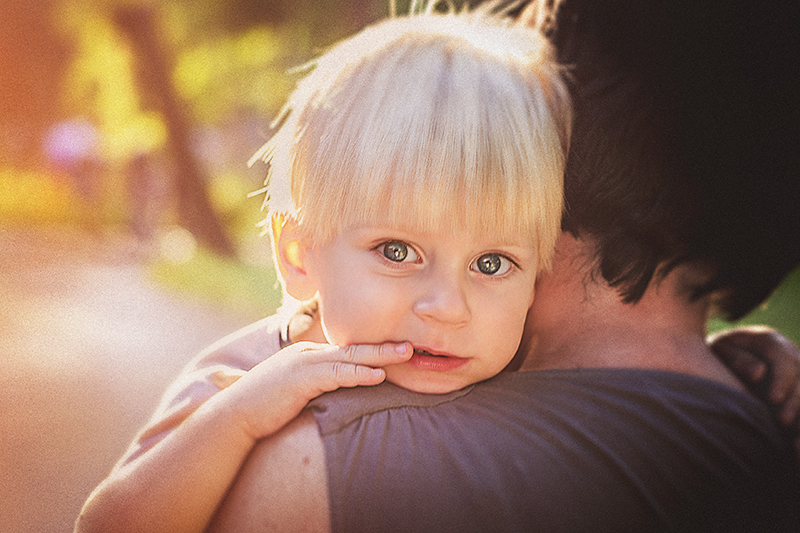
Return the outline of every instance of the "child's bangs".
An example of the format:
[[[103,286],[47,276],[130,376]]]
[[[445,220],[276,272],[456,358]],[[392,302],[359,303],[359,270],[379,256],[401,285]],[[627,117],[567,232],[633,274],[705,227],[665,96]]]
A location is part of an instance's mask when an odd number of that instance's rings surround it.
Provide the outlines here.
[[[519,128],[519,121],[508,120],[499,109],[492,113],[481,113],[462,103],[470,96],[467,90],[449,102],[437,101],[428,108],[431,116],[414,120],[396,112],[398,105],[381,110],[382,122],[368,121],[351,129],[339,126],[328,147],[328,155],[310,160],[308,182],[318,182],[298,205],[304,206],[300,219],[315,236],[326,238],[350,225],[371,224],[433,232],[469,229],[475,235],[489,233],[504,241],[525,243],[547,250],[553,247],[552,239],[546,236],[556,234],[559,228],[547,227],[548,222],[561,218],[561,166],[551,161],[562,161],[559,138],[543,139],[531,123]],[[547,151],[551,157],[538,157]],[[310,195],[315,189],[324,193]],[[513,105],[504,111],[517,110]]]
[[[407,131],[408,141],[385,151],[381,147],[357,152],[341,166],[336,179],[338,186],[327,194],[308,199],[302,221],[312,233],[320,237],[331,236],[351,225],[372,225],[401,228],[424,232],[449,232],[466,229],[475,234],[491,233],[504,240],[534,244],[541,213],[536,211],[527,177],[518,160],[503,161],[502,157],[475,159],[469,167],[460,152],[474,152],[471,146],[426,142],[419,132]]]

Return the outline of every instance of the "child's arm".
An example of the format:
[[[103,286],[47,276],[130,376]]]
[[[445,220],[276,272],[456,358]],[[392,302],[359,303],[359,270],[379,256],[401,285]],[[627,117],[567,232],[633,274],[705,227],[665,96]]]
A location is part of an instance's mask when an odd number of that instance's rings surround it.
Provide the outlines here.
[[[782,423],[795,433],[800,432],[800,350],[788,339],[773,329],[760,326],[746,326],[722,332],[709,337],[709,345],[715,353],[748,387],[753,393],[771,405]]]
[[[231,385],[210,398],[153,448],[126,464],[120,465],[92,494],[81,512],[75,531],[169,531],[203,531],[256,441],[277,431],[299,414],[309,400],[325,392],[341,387],[379,384],[385,377],[385,371],[373,368],[405,361],[413,352],[408,344],[394,345],[338,347],[308,343],[298,343],[283,349],[245,373]]]
[[[751,392],[770,405],[780,421],[787,429],[789,435],[792,436],[798,465],[800,465],[800,349],[790,340],[771,328],[759,326],[745,326],[712,335],[709,339],[709,345],[718,357],[744,382]]]
[[[117,464],[115,469],[132,461],[160,442],[191,414],[211,397],[227,386],[242,374],[284,347],[281,331],[282,319],[278,314],[253,323],[211,345],[188,364],[177,380],[170,385],[152,418],[137,435],[134,441]],[[290,319],[287,333],[293,342],[308,341],[322,344],[327,343],[319,321],[316,302],[312,300],[304,303]]]
[[[229,335],[210,346],[187,364],[178,378],[169,386],[153,416],[142,429],[116,465],[115,470],[128,463],[145,453],[168,435],[193,412],[232,381],[232,377],[239,376],[281,349],[281,319],[276,315],[258,321]],[[297,338],[296,340],[310,340]]]

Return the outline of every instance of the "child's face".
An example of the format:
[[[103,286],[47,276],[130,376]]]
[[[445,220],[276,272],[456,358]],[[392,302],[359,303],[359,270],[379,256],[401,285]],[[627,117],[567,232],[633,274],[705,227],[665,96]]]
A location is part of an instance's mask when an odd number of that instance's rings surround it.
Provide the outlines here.
[[[307,272],[319,293],[322,323],[329,342],[339,345],[410,341],[416,352],[408,362],[386,368],[387,380],[410,390],[427,393],[446,393],[493,376],[500,372],[513,357],[520,342],[527,312],[532,302],[537,268],[535,250],[521,238],[516,242],[501,242],[490,236],[476,236],[466,231],[429,233],[372,226],[357,226],[345,230],[328,242],[311,248],[306,255]]]

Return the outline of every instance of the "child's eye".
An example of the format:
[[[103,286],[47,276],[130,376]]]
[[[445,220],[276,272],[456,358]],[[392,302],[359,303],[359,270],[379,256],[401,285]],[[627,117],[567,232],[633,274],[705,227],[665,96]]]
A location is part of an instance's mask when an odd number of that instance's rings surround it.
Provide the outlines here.
[[[419,258],[414,248],[401,241],[389,241],[379,246],[379,249],[384,256],[391,261],[399,263],[406,262],[416,262]]]
[[[494,253],[489,253],[481,256],[471,265],[470,269],[491,276],[498,276],[507,273],[511,268],[513,264],[511,260],[502,255]]]

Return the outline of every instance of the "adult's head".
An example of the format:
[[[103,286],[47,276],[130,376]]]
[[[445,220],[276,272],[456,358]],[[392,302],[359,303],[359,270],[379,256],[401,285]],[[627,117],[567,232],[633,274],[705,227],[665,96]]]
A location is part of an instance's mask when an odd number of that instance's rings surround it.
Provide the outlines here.
[[[800,192],[800,102],[800,78],[794,73],[800,61],[797,2],[706,1],[566,0],[561,5],[553,37],[559,60],[571,70],[568,79],[574,106],[575,121],[565,180],[566,209],[562,229],[595,244],[596,273],[617,289],[627,302],[637,302],[652,282],[678,265],[689,263],[705,274],[685,289],[690,299],[716,292],[722,313],[737,319],[762,301],[800,260],[800,220],[796,205]]]

